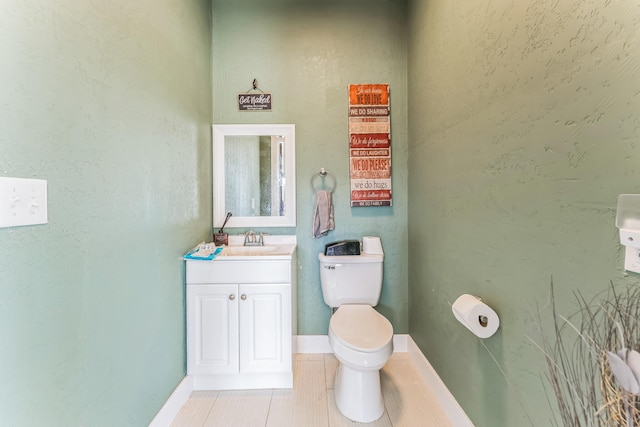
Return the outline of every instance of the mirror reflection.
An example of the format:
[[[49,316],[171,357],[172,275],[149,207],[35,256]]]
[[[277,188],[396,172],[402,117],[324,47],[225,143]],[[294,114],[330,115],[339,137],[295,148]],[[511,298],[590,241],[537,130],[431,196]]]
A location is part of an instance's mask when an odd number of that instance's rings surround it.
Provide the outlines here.
[[[284,190],[285,181],[284,176],[284,146],[285,138],[281,135],[230,135],[225,137],[225,168],[226,172],[225,197],[226,210],[233,212],[236,216],[283,216],[285,211]]]
[[[227,212],[234,213],[227,224],[228,227],[287,227],[296,225],[295,202],[295,125],[213,125],[213,207],[214,227],[221,227]]]

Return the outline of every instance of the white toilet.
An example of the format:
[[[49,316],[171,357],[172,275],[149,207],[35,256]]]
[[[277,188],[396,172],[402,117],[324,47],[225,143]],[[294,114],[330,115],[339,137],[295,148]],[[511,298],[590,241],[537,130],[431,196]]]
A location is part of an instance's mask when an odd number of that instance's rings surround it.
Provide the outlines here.
[[[363,237],[363,250],[360,255],[336,256],[319,255],[322,291],[325,303],[335,311],[330,320],[328,335],[330,345],[334,354],[340,363],[335,378],[335,398],[337,406],[346,417],[356,422],[374,422],[384,413],[384,404],[381,391],[379,370],[385,365],[393,351],[393,329],[391,323],[373,308],[379,302],[382,286],[383,260],[384,256],[379,237]]]

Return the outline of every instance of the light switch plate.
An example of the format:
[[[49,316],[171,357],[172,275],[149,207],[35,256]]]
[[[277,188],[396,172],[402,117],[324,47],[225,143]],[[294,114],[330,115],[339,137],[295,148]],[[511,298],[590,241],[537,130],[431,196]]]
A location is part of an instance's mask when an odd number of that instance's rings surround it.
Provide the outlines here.
[[[22,226],[48,223],[47,202],[47,181],[39,179],[13,178],[9,177],[0,177],[0,227],[7,227]]]
[[[632,271],[630,272],[640,273],[640,249],[630,246],[626,246],[625,253],[625,263],[624,267],[626,271]]]

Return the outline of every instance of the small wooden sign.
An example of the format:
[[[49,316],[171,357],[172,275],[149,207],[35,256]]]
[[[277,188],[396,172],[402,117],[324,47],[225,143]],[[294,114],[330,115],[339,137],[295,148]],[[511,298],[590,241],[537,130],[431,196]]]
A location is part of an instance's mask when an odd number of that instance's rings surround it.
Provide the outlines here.
[[[272,107],[272,95],[269,93],[260,92],[262,93],[247,93],[238,95],[238,107],[239,111],[271,111]]]

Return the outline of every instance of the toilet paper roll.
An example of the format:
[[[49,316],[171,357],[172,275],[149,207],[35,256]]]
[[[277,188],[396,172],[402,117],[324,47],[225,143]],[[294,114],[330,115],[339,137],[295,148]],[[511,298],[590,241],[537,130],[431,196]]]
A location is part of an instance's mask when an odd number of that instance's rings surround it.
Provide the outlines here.
[[[495,334],[499,327],[499,317],[493,309],[484,303],[478,298],[472,295],[467,294],[463,294],[452,304],[452,310],[456,318],[473,333],[480,338],[487,338]]]

